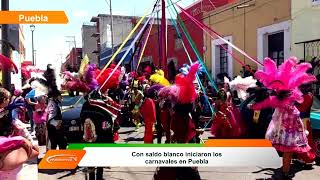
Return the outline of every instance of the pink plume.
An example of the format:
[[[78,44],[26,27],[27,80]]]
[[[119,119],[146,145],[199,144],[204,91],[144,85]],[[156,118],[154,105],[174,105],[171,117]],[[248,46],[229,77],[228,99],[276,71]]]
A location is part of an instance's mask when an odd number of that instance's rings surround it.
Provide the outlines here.
[[[88,64],[84,73],[84,77],[85,81],[88,85],[88,87],[91,89],[89,90],[94,90],[98,88],[98,83],[96,79],[96,72],[95,74],[96,69],[97,69],[95,64],[90,64],[89,66]]]
[[[194,63],[196,64],[191,65],[189,72],[186,77],[189,79],[193,81],[194,79],[195,81],[196,75],[196,74],[200,66],[200,64],[198,63]]]
[[[275,62],[271,59],[269,58],[265,58],[264,61],[264,71],[267,73],[276,73],[277,71],[277,66]]]

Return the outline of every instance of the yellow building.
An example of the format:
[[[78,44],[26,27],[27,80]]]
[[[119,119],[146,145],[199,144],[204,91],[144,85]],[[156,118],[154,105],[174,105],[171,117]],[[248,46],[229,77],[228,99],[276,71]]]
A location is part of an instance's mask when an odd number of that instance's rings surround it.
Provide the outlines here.
[[[292,0],[292,31],[292,54],[296,56],[301,59],[310,60],[315,57],[320,58],[320,0]]]
[[[248,53],[251,57],[256,58],[263,63],[263,59],[268,56],[274,59],[279,64],[292,55],[291,48],[292,41],[291,24],[291,0],[238,0],[233,3],[226,5],[203,15],[203,22],[222,35],[226,39],[241,49]],[[228,48],[228,51],[232,52],[236,58],[249,65],[257,69],[257,65],[218,39],[214,39],[206,34],[204,36],[205,43],[204,45],[206,50],[204,56],[206,60],[207,67],[211,70],[214,77],[220,73],[227,73],[231,77],[238,75],[242,69],[242,65],[233,59],[234,58],[221,47],[221,44]],[[295,0],[298,1],[308,1],[306,0]]]

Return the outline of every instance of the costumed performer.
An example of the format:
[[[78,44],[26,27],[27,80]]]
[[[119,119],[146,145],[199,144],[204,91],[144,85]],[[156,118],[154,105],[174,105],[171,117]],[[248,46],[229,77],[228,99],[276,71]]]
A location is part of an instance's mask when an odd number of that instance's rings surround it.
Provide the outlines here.
[[[296,102],[300,103],[303,102],[302,92],[297,88],[303,84],[312,82],[317,79],[312,75],[307,74],[306,71],[312,67],[309,63],[305,63],[297,64],[297,58],[291,57],[281,64],[278,69],[276,63],[269,58],[266,58],[264,62],[264,71],[259,70],[255,73],[255,77],[266,87],[275,91],[276,95],[270,97],[262,102],[253,105],[251,109],[256,110],[268,107],[274,107],[275,111],[266,133],[266,139],[269,139],[275,149],[283,153],[283,174],[284,178],[289,178],[290,165],[293,153],[301,153],[308,152],[310,149],[303,124],[298,110],[295,106]]]
[[[196,130],[191,115],[190,115],[193,110],[194,103],[197,98],[197,93],[193,81],[195,80],[197,71],[199,67],[199,63],[194,63],[190,68],[189,73],[185,76],[182,74],[178,74],[175,79],[175,84],[171,86],[165,87],[160,90],[158,94],[159,98],[166,98],[170,101],[172,109],[171,114],[171,121],[169,126],[173,133],[171,140],[174,143],[196,143]],[[201,179],[197,168],[185,167],[181,167],[177,168],[158,168],[154,176],[154,179],[169,179],[167,180],[176,179],[182,179],[199,180]],[[170,173],[167,173],[169,169]]]
[[[149,79],[151,82],[151,83],[155,84],[159,84],[163,86],[169,86],[170,84],[168,80],[164,77],[164,71],[160,69],[158,70],[156,70],[154,74],[151,75]]]
[[[47,114],[48,112],[47,120],[48,138],[50,141],[51,146],[50,149],[55,150],[58,146],[59,148],[60,149],[66,149],[67,145],[66,137],[64,136],[64,132],[62,126],[62,114],[61,110],[62,96],[59,90],[58,89],[56,82],[55,70],[53,68],[51,64],[48,64],[47,69],[44,73],[44,77],[46,78],[46,85],[48,88],[48,99],[49,97],[47,108]]]

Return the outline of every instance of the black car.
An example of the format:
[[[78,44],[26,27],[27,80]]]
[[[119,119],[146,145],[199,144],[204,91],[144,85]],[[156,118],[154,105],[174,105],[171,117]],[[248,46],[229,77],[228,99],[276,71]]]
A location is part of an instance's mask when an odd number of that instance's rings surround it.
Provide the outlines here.
[[[73,143],[80,142],[82,141],[83,131],[83,126],[82,128],[81,123],[80,116],[82,107],[85,101],[85,99],[81,96],[73,96],[75,97],[69,96],[63,96],[62,109],[62,124],[65,136],[66,136],[68,143]]]

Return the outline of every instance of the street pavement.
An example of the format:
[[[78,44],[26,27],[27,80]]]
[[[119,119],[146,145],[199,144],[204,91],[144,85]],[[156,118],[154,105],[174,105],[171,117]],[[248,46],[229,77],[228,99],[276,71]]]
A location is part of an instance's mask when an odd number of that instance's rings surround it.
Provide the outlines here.
[[[206,167],[202,168],[199,168],[200,175],[203,180],[250,180],[277,179],[281,180],[280,175],[281,169],[278,167],[235,167],[229,168]],[[139,167],[112,167],[110,168],[104,168],[104,178],[107,180],[152,180],[156,168]],[[85,168],[80,168],[71,171],[39,170],[38,175],[37,174],[39,180],[54,180],[58,179],[69,180],[86,180],[86,173]],[[305,169],[293,164],[292,170],[293,168],[294,180],[318,180],[320,176],[320,166],[315,165],[310,169]],[[144,128],[142,127],[137,131],[133,128],[121,128],[120,133],[120,140],[116,143],[143,143]],[[24,169],[23,171],[26,176],[22,179],[30,180],[28,179],[36,180],[37,167],[36,166],[35,161],[24,165]],[[43,145],[40,149],[39,159],[44,156],[46,148]],[[210,136],[210,132],[206,131],[202,137],[206,139]]]

